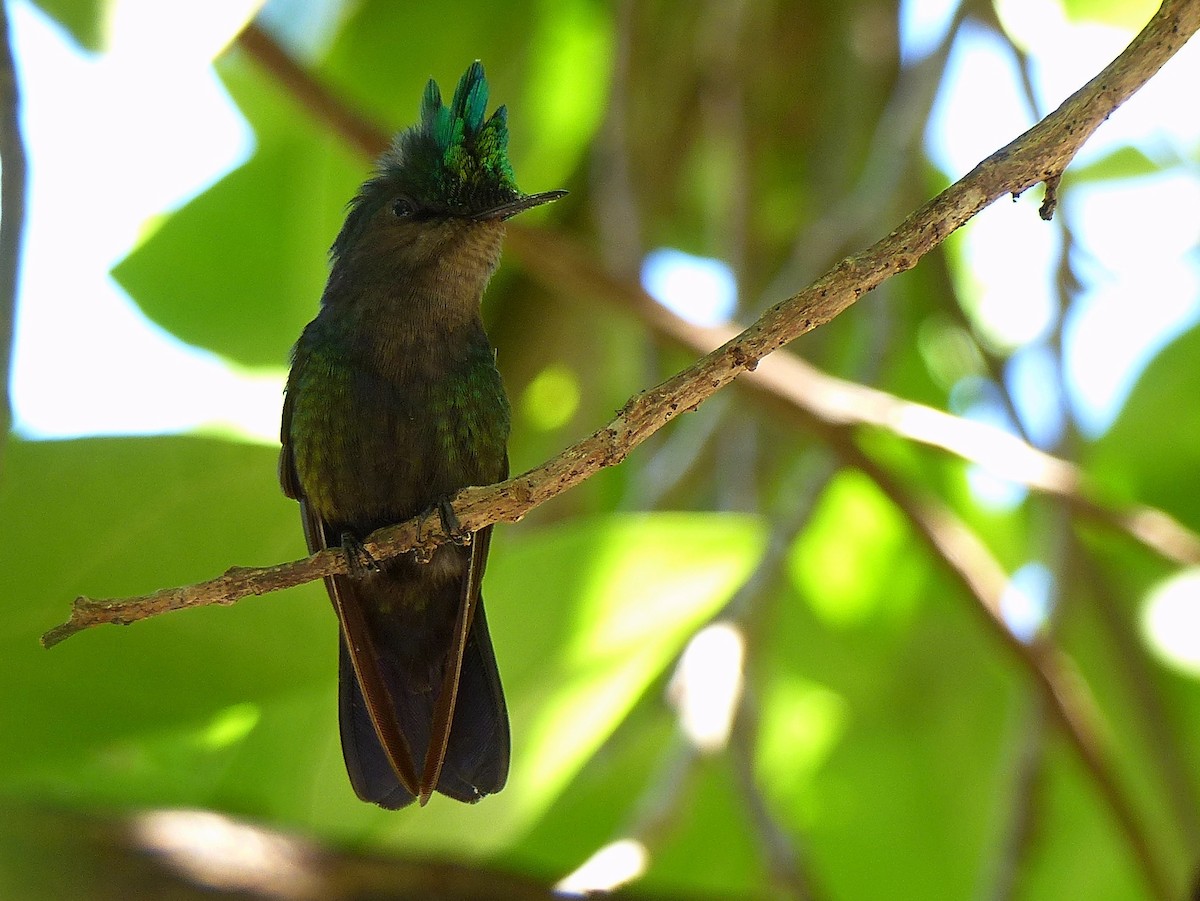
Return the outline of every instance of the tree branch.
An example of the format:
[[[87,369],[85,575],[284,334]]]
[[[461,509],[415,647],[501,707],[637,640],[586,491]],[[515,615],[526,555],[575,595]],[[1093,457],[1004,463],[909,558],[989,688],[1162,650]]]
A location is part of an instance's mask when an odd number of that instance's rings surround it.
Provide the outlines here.
[[[945,450],[988,469],[993,474],[1063,501],[1079,514],[1126,533],[1170,561],[1185,565],[1200,565],[1200,537],[1162,510],[1143,505],[1114,509],[1089,492],[1077,467],[990,425],[971,421],[858,383],[830,376],[790,353],[769,356],[756,371],[743,373],[744,386],[790,403],[809,423],[815,420],[826,425],[863,424],[885,428],[902,437]],[[516,223],[509,226],[508,247],[537,279],[556,292],[566,287],[628,308],[658,332],[703,355],[735,339],[741,331],[732,325],[706,328],[693,325],[654,301],[637,285],[611,276],[569,239]],[[388,147],[388,135],[351,110],[284,51],[260,27],[251,24],[237,43],[290,90],[299,102],[370,159]],[[1120,57],[1040,124],[1008,147],[1015,147],[1048,122],[1084,94],[1100,108],[1089,120],[1093,129],[1137,88],[1131,87],[1104,106],[1105,74],[1115,68],[1144,72],[1141,86],[1198,27],[1194,1],[1165,5]],[[1122,62],[1141,42],[1154,43],[1147,33],[1160,17],[1158,31],[1179,35],[1179,41],[1141,64]],[[1190,18],[1177,26],[1166,6],[1182,7]],[[965,184],[970,175],[939,197]]]
[[[1141,504],[1115,508],[1097,498],[1076,465],[1046,452],[995,426],[962,418],[924,404],[909,401],[873,387],[827,374],[801,358],[786,352],[767,357],[753,372],[743,373],[738,384],[765,397],[786,402],[807,426],[819,430],[847,425],[864,425],[882,428],[904,438],[952,453],[999,476],[1061,501],[1077,513],[1125,533],[1168,560],[1184,565],[1200,565],[1200,536],[1162,510]],[[636,315],[662,336],[703,354],[735,338],[740,332],[735,326],[702,327],[690,323],[654,301],[639,286],[613,278],[593,263],[569,240],[541,231],[512,229],[508,247],[520,257],[526,269],[547,286],[595,296]]]
[[[1178,734],[1146,643],[1139,639],[1135,622],[1137,608],[1114,590],[1112,581],[1100,568],[1088,548],[1075,536],[1071,536],[1064,578],[1076,581],[1089,597],[1089,605],[1113,649],[1111,656],[1114,677],[1128,689],[1152,765],[1148,770],[1160,782],[1161,790],[1186,847],[1193,853],[1200,851],[1200,797],[1193,782],[1191,766],[1182,751],[1184,743]]]
[[[1111,812],[1134,857],[1137,866],[1155,897],[1165,901],[1175,896],[1169,874],[1155,853],[1148,833],[1133,804],[1117,778],[1098,707],[1070,657],[1049,638],[1039,637],[1024,643],[1010,630],[1001,613],[1001,599],[1009,581],[1005,570],[965,522],[938,501],[913,492],[849,440],[839,442],[838,453],[843,461],[865,473],[905,516],[932,553],[943,562],[963,590],[977,602],[973,606],[990,632],[1020,661],[1023,670],[1033,677],[1035,687],[1051,717],[1056,721]]]
[[[0,439],[6,439],[11,426],[12,412],[9,382],[14,340],[15,314],[26,211],[27,160],[19,122],[20,95],[11,48],[11,38],[6,5],[0,3],[0,168],[3,174],[0,189],[0,394]],[[0,444],[0,458],[3,454],[3,444]]]
[[[496,522],[517,522],[531,509],[576,486],[598,470],[621,462],[634,448],[681,413],[688,412],[787,343],[832,319],[889,277],[912,268],[919,259],[990,203],[1005,194],[1018,194],[1038,182],[1060,175],[1084,142],[1115,109],[1152,77],[1200,26],[1200,0],[1166,0],[1153,18],[1114,61],[1037,125],[975,167],[972,171],[913,213],[898,228],[866,250],[844,259],[809,287],[770,308],[752,326],[663,383],[631,398],[611,422],[536,468],[497,485],[463,489],[452,502],[462,528],[471,532]],[[125,624],[175,609],[231,602],[348,571],[341,549],[324,551],[303,560],[266,567],[237,567],[208,582],[127,599],[101,600],[77,597],[69,620],[42,636],[47,648],[86,628],[103,623]],[[438,522],[422,522],[420,517],[373,533],[364,544],[375,559],[385,559],[409,551],[428,552],[448,539]],[[342,109],[318,88],[310,91],[315,108],[336,122],[332,111]],[[285,57],[267,63],[284,74],[296,64]],[[262,36],[253,25],[246,33],[256,39]]]

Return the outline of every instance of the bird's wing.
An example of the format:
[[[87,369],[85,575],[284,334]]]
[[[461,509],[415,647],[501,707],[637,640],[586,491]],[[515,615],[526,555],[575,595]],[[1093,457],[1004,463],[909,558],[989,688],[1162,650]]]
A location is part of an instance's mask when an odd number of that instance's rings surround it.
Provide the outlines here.
[[[465,652],[480,594],[480,588],[490,540],[491,526],[473,533],[470,560],[467,573],[462,582],[462,591],[455,621],[451,646],[448,650],[442,684],[435,707],[430,734],[430,740],[420,784],[420,798],[423,805],[437,786],[449,746]]]
[[[379,670],[372,662],[379,659],[362,610],[344,576],[326,576],[324,581],[342,629],[342,637],[370,717],[385,753],[402,787],[411,795],[418,795],[418,780],[411,750],[397,719],[395,705]],[[290,437],[292,409],[292,394],[287,394],[285,399],[281,432],[280,481],[284,494],[299,501],[303,526],[309,553],[315,553],[335,545],[341,538],[330,535],[328,526],[312,507],[304,493],[296,472]]]
[[[448,652],[442,686],[435,706],[429,746],[420,785],[420,796],[422,805],[437,786],[449,746],[464,658],[476,610],[480,603],[482,581],[490,545],[492,526],[487,526],[473,534],[470,562],[466,576],[463,580],[461,597],[456,617],[451,647]],[[508,478],[509,463],[506,452],[499,481]]]

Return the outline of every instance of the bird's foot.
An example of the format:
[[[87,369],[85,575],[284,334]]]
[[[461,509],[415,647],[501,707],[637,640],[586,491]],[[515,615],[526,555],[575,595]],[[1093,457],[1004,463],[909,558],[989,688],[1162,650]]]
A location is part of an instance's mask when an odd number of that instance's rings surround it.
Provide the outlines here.
[[[417,538],[418,542],[424,542],[423,528],[426,521],[437,512],[442,528],[451,543],[461,546],[469,546],[474,534],[464,530],[455,514],[448,498],[442,498],[420,515]],[[427,563],[431,560],[434,549],[427,549],[420,547],[413,551],[418,562]]]
[[[349,570],[348,575],[353,579],[363,579],[367,574],[379,572],[381,566],[367,550],[359,539],[348,531],[341,534],[341,545],[346,557]]]
[[[464,530],[448,498],[441,498],[436,505],[443,529],[454,544],[461,546],[469,546],[472,540],[473,533]]]

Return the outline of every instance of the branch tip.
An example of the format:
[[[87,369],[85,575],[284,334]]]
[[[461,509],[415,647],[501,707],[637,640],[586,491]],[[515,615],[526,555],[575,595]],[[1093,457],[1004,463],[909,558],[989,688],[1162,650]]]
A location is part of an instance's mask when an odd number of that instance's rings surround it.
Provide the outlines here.
[[[1046,221],[1051,221],[1058,205],[1058,191],[1062,176],[1060,172],[1046,178],[1044,182],[1045,186],[1045,192],[1043,201],[1039,209],[1039,217]]]

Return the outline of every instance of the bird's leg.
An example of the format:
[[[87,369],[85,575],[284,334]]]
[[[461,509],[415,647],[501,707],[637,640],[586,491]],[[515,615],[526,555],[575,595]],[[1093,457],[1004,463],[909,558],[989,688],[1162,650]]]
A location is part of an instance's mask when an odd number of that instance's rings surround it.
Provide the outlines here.
[[[379,564],[367,550],[359,539],[349,531],[341,533],[341,546],[346,556],[349,569],[348,575],[353,579],[363,579],[367,574],[379,572],[380,568]]]
[[[449,498],[441,498],[436,505],[443,529],[454,544],[461,546],[466,546],[470,545],[473,533],[464,530],[457,516],[454,511]]]
[[[473,533],[463,530],[448,498],[442,498],[422,513],[419,518],[417,539],[419,543],[424,541],[423,531],[425,522],[436,512],[439,516],[442,528],[451,543],[461,546],[469,546],[472,540]],[[414,550],[417,561],[423,563],[428,563],[432,558],[433,551],[422,548]]]

